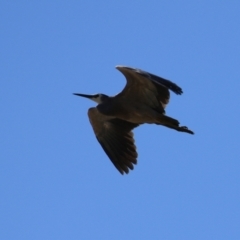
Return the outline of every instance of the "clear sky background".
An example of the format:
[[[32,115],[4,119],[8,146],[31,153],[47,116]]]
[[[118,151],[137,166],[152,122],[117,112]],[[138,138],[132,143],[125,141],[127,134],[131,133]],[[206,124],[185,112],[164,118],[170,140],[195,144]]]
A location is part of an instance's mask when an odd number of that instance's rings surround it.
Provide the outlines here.
[[[240,1],[161,1],[157,0],[139,1],[92,1],[4,1],[0,2],[0,123],[0,240],[87,239],[117,239],[209,240],[240,240],[240,126]],[[87,116],[87,110],[96,103],[72,95],[73,92],[92,94],[101,92],[112,96],[122,90],[126,82],[124,76],[115,69],[115,65],[126,65],[139,68],[171,80],[181,86],[184,92],[182,96],[171,94],[171,101],[166,110],[168,115],[177,119],[195,132],[194,136],[155,125],[144,125],[134,130],[139,155],[138,164],[130,174],[122,176],[114,167],[96,140]]]

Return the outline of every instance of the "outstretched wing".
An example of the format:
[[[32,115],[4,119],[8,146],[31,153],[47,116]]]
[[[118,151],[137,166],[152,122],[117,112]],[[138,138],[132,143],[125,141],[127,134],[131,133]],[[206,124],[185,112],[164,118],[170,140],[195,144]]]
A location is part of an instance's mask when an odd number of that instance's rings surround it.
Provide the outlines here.
[[[170,94],[169,89],[173,91],[174,93],[178,94],[182,94],[182,89],[174,83],[166,79],[157,76],[142,70],[123,66],[117,66],[116,68],[123,73],[126,78],[127,82],[125,87],[122,92],[117,95],[128,98],[130,95],[132,100],[134,98],[144,102],[150,102],[155,108],[160,102],[164,109],[168,103],[170,98]]]
[[[136,151],[136,147],[134,141],[132,129],[138,126],[138,124],[134,124],[123,120],[117,119],[110,119],[98,111],[97,108],[89,108],[88,113],[89,119],[92,126],[97,139],[108,156],[111,161],[121,174],[128,173],[129,169],[133,170],[134,166],[133,164],[137,164],[137,157],[138,155]]]

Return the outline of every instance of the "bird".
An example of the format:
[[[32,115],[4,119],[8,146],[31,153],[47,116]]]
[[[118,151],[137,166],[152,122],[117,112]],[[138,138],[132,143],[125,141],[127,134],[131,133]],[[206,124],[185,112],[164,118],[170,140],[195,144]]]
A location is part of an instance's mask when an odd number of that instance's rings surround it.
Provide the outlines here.
[[[168,80],[137,68],[128,67],[128,66],[117,65],[116,69],[120,71],[126,78],[126,84],[123,90],[115,96],[109,96],[105,94],[96,94],[92,95],[77,93],[73,93],[74,95],[87,98],[97,103],[97,106],[89,108],[88,113],[89,120],[98,141],[109,158],[118,171],[122,174],[128,174],[130,169],[132,171],[137,163],[138,154],[136,148],[133,132],[135,128],[145,123],[150,124],[162,125],[166,127],[190,134],[194,134],[194,132],[190,130],[185,126],[179,126],[179,121],[166,115],[165,114],[165,110],[170,98],[170,90],[180,96],[183,92],[181,88],[176,84]]]

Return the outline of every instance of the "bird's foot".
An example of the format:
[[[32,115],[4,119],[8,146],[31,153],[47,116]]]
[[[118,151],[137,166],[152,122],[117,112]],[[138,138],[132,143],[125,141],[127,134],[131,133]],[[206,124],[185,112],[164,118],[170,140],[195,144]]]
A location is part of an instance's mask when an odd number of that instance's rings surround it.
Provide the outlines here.
[[[180,129],[179,130],[183,132],[187,132],[188,133],[193,134],[195,133],[187,128],[189,127],[183,126],[179,127]]]

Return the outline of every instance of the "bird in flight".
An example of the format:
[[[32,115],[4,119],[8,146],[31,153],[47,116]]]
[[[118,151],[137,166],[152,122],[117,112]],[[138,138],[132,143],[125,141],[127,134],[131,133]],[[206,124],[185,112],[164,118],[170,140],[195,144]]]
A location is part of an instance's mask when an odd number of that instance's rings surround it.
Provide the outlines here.
[[[87,95],[87,94],[74,93],[74,95],[84,97],[95,101],[98,105],[89,109],[88,112],[88,116],[94,132],[98,141],[113,164],[121,174],[129,173],[129,169],[134,170],[134,164],[137,164],[137,153],[133,135],[133,129],[144,123],[162,125],[176,130],[181,132],[185,132],[191,134],[195,134],[185,126],[179,126],[179,121],[165,115],[165,110],[170,98],[170,90],[179,95],[183,93],[181,88],[171,81],[142,70],[125,66],[115,66],[125,77],[127,82],[123,90],[115,96],[111,97],[104,94]]]

